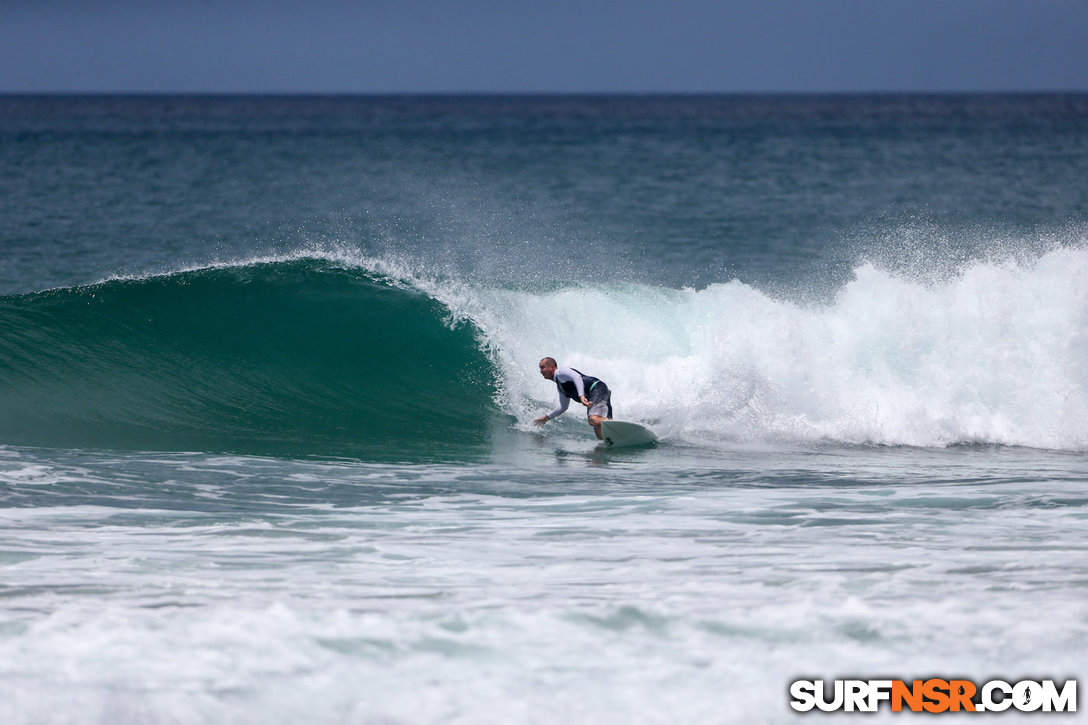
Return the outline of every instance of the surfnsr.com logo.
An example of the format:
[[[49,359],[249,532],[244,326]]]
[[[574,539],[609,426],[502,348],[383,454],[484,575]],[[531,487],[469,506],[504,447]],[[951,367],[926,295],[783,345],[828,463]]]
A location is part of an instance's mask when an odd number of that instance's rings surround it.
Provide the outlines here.
[[[808,712],[816,709],[826,712],[840,711],[869,713],[876,712],[885,702],[893,712],[907,711],[933,713],[960,712],[1002,712],[1012,709],[1022,712],[1077,712],[1077,680],[1068,680],[1059,687],[1053,680],[1025,680],[1015,683],[995,679],[980,685],[968,680],[949,680],[932,678],[925,680],[873,680],[850,679],[827,682],[820,680],[796,680],[790,686],[790,705],[795,711]]]

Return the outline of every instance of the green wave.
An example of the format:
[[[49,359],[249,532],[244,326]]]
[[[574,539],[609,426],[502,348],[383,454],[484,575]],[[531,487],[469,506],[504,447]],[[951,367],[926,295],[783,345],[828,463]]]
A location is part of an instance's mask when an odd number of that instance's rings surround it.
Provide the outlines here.
[[[483,451],[496,416],[492,371],[470,327],[447,325],[445,308],[425,295],[392,286],[359,270],[346,270],[312,259],[219,267],[0,298],[0,443],[31,446],[203,451],[292,456],[343,456],[382,460],[413,460],[471,456]]]

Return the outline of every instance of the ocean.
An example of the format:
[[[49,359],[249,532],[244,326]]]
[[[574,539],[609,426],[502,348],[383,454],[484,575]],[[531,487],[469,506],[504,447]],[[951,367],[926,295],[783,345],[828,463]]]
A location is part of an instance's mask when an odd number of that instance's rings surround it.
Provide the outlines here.
[[[12,725],[87,723],[780,723],[806,719],[789,705],[794,680],[965,678],[971,682],[1086,679],[1088,624],[1088,94],[802,96],[0,96],[0,722]],[[661,438],[654,448],[601,449],[577,407],[540,429],[530,422],[556,405],[556,389],[535,368],[544,355],[607,381],[617,418],[646,422]],[[820,722],[913,720],[884,704],[876,716],[838,711]],[[1048,719],[1012,709],[1003,723]]]

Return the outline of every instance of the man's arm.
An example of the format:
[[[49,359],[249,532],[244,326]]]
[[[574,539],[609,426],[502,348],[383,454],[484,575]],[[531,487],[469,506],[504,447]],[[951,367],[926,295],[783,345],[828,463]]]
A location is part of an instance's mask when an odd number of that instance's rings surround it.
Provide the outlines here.
[[[586,407],[591,407],[591,402],[587,399],[582,376],[572,369],[563,367],[556,370],[555,377],[559,388],[561,397],[566,399],[563,406],[563,410],[566,411],[566,404],[569,400],[565,395],[561,386],[558,385],[558,382],[567,381],[573,382],[576,388],[579,402]]]
[[[584,383],[582,377],[571,368],[563,367],[556,370],[555,376],[555,380],[560,390],[561,395],[563,395],[562,388],[558,384],[562,382],[573,382],[576,389],[578,398],[580,399],[585,397]]]
[[[557,383],[557,388],[559,392],[559,405],[549,413],[543,416],[534,419],[533,423],[537,425],[544,425],[550,420],[563,414],[569,408],[570,399],[563,390]]]

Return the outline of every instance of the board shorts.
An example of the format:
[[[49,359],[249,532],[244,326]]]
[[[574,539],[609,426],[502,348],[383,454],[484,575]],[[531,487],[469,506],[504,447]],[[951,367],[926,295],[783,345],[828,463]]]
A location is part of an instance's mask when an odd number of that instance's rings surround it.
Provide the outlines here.
[[[598,380],[592,386],[590,390],[586,392],[586,398],[593,404],[587,410],[587,417],[595,415],[610,419],[612,418],[613,412],[611,402],[611,392],[604,382]]]

